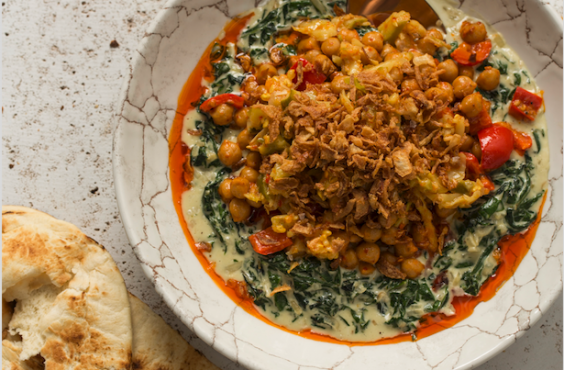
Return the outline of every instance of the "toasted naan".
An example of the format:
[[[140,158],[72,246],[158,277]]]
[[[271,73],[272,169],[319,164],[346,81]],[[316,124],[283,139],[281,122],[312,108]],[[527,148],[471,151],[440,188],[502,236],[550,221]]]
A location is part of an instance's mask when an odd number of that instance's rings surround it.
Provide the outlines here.
[[[2,206],[2,298],[8,302],[17,301],[9,325],[8,338],[3,341],[3,367],[6,358],[6,369],[28,368],[38,354],[44,359],[45,369],[130,369],[132,362],[132,330],[128,294],[122,277],[110,254],[101,246],[73,225],[56,219],[44,213],[24,207]],[[13,340],[21,336],[21,343]]]
[[[178,333],[165,323],[163,319],[152,311],[148,306],[133,295],[129,296],[133,326],[133,369],[140,370],[220,370],[216,366],[184,340]]]

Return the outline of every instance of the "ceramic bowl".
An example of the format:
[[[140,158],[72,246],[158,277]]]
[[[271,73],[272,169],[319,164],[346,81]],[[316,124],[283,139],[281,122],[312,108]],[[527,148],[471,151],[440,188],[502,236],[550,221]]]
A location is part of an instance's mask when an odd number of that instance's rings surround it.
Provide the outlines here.
[[[522,58],[544,92],[549,133],[551,163],[549,175],[550,183],[542,220],[531,251],[525,257],[514,276],[502,287],[493,299],[477,306],[473,315],[451,328],[415,342],[372,346],[347,346],[310,340],[278,329],[259,320],[239,307],[216,286],[194,255],[184,236],[173,204],[168,175],[168,133],[175,115],[179,93],[206,47],[218,34],[231,17],[255,6],[254,0],[172,0],[159,14],[141,42],[133,58],[131,72],[124,85],[114,144],[114,174],[120,212],[131,244],[145,272],[174,313],[205,342],[230,359],[250,369],[357,369],[376,364],[381,369],[465,369],[476,366],[508,347],[540,318],[562,289],[562,58],[563,51],[562,21],[550,8],[535,0],[464,0],[462,9],[485,19],[504,35],[507,41]]]

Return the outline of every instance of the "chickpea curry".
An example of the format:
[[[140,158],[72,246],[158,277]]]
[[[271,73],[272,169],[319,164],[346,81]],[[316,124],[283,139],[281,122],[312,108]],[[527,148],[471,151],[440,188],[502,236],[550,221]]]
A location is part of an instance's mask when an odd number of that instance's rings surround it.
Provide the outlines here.
[[[536,218],[547,183],[548,152],[542,95],[521,61],[498,34],[483,23],[439,4],[448,34],[436,28],[426,29],[409,13],[398,11],[378,26],[361,16],[345,14],[346,2],[281,0],[252,10],[236,44],[216,42],[210,50],[211,74],[201,82],[206,90],[194,110],[185,115],[182,140],[190,149],[183,167],[188,189],[182,195],[182,212],[196,244],[228,286],[233,287],[240,298],[250,299],[266,318],[291,330],[316,332],[351,342],[368,342],[408,332],[416,333],[423,316],[434,311],[454,316],[453,297],[478,294],[483,283],[493,275],[500,263],[498,243],[503,236],[524,232]]]

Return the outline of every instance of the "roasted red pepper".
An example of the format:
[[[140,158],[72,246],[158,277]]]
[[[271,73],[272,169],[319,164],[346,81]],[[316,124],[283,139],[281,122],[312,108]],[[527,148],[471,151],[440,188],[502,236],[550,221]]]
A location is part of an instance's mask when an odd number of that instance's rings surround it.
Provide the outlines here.
[[[286,233],[275,233],[271,226],[269,228],[254,234],[249,237],[249,241],[250,241],[254,250],[258,253],[263,255],[267,255],[275,253],[284,249],[292,245],[293,243],[291,239],[287,237]]]
[[[534,120],[539,110],[543,103],[543,98],[518,86],[513,96],[513,98],[509,108],[509,114],[514,117],[518,119],[526,119],[532,121]]]
[[[474,181],[479,178],[483,184],[485,188],[491,191],[495,189],[495,185],[493,183],[485,173],[480,164],[477,158],[471,153],[466,152],[462,152],[466,157],[466,177]]]
[[[244,98],[240,96],[234,94],[228,93],[223,94],[213,97],[209,98],[200,105],[200,110],[204,112],[208,112],[222,104],[229,104],[238,109],[242,108],[244,105]]]
[[[531,136],[523,132],[514,129],[509,123],[504,122],[500,122],[496,124],[498,124],[511,130],[513,134],[514,144],[514,148],[520,155],[524,155],[525,151],[526,150],[532,147],[533,140],[532,140]]]
[[[509,158],[513,149],[514,141],[512,131],[509,129],[500,125],[495,124],[478,132],[478,137],[482,153],[481,168],[487,171],[495,169],[503,165]]]
[[[316,69],[314,65],[310,63],[305,59],[299,57],[298,61],[289,69],[297,70],[300,63],[302,64],[303,72],[303,80],[300,84],[295,90],[301,91],[305,90],[307,86],[306,83],[315,84],[320,84],[326,81],[327,77],[322,73]],[[297,83],[298,79],[297,72],[296,71],[296,75],[293,79],[293,83]]]
[[[483,173],[483,171],[477,158],[471,153],[466,152],[462,152],[466,157],[466,165],[467,177],[472,180],[475,180],[479,175]]]
[[[486,40],[473,45],[464,42],[456,49],[451,53],[451,57],[460,65],[465,66],[474,66],[479,64],[483,62],[489,55],[492,48],[492,44],[490,40]]]

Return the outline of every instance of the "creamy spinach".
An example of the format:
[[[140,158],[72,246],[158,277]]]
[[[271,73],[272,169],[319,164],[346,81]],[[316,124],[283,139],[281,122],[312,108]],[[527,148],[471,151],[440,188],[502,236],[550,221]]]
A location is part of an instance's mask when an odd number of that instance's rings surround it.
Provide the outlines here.
[[[217,158],[218,148],[223,139],[237,135],[231,130],[216,126],[208,115],[198,110],[186,116],[183,130],[200,129],[202,136],[183,135],[183,141],[191,147],[191,163],[194,168],[193,188],[183,195],[184,214],[195,240],[210,242],[213,248],[206,256],[216,264],[216,272],[226,280],[231,278],[245,281],[250,295],[265,316],[275,322],[297,331],[308,329],[340,339],[354,341],[370,341],[414,330],[418,327],[422,316],[429,312],[455,313],[451,301],[455,295],[477,295],[483,283],[496,271],[498,264],[493,255],[501,236],[522,232],[535,220],[546,185],[548,164],[546,129],[543,114],[539,114],[534,124],[521,124],[507,116],[508,106],[517,85],[536,91],[537,87],[524,66],[499,35],[495,35],[492,55],[478,70],[488,65],[497,67],[502,75],[501,83],[495,91],[481,92],[491,103],[491,114],[494,122],[504,120],[534,137],[534,146],[522,157],[515,153],[505,165],[489,174],[496,189],[459,213],[460,217],[451,221],[452,238],[447,241],[441,255],[437,254],[430,262],[426,251],[418,259],[430,267],[416,280],[396,280],[385,277],[376,270],[371,276],[363,276],[356,270],[333,269],[328,261],[306,258],[297,264],[281,252],[265,257],[254,252],[248,240],[249,235],[261,229],[260,222],[253,226],[233,222],[226,206],[217,192],[222,180],[231,174],[231,169],[223,166]],[[272,2],[255,11],[255,15],[242,33],[237,47],[250,55],[256,65],[268,59],[268,49],[275,45],[274,36],[278,31],[286,30],[301,17],[317,18],[331,16],[334,3],[344,8],[344,2],[300,1],[281,1],[275,9]],[[222,60],[213,64],[215,79],[209,86],[210,92],[199,101],[218,94],[237,91],[246,75],[234,59],[236,46],[229,44]],[[455,30],[466,15],[451,9],[441,14],[449,33],[446,40],[456,47],[459,38]],[[292,289],[272,294],[273,290],[285,285]],[[295,53],[290,46],[279,45],[289,54]],[[451,57],[444,52],[435,56],[440,60]],[[360,35],[373,29],[366,27],[358,30]],[[211,53],[218,53],[219,44]]]

